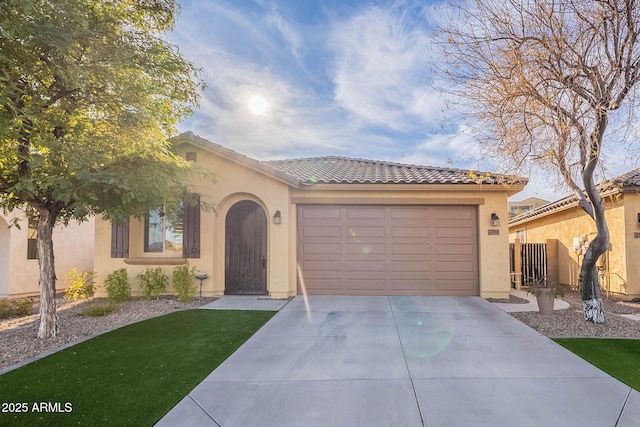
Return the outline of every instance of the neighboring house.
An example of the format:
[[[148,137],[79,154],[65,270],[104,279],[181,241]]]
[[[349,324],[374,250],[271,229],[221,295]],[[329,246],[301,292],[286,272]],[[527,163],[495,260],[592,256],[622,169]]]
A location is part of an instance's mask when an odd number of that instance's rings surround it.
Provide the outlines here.
[[[508,202],[509,210],[509,216],[511,217],[519,215],[537,208],[545,205],[549,203],[549,201],[535,197],[531,197],[520,201],[512,201]]]
[[[0,298],[16,298],[39,295],[39,270],[36,246],[36,233],[35,224],[28,220],[22,211],[15,211],[7,214],[0,214]],[[92,218],[84,223],[71,222],[67,227],[59,226],[54,229],[53,236],[56,275],[58,279],[56,288],[60,291],[65,289],[64,280],[65,274],[73,268],[83,271],[93,268],[94,232],[94,220]],[[18,224],[20,228],[12,226],[14,217],[19,219]]]
[[[144,220],[131,219],[128,224],[119,225],[96,220],[95,269],[101,281],[115,269],[128,268],[135,292],[140,293],[134,276],[146,267],[164,266],[167,275],[186,259],[198,272],[210,276],[203,282],[203,295],[240,294],[268,295],[272,298],[285,298],[300,294],[377,295],[480,295],[484,297],[506,297],[510,290],[507,215],[507,198],[524,188],[526,179],[465,171],[331,156],[273,161],[255,160],[187,132],[175,138],[185,158],[216,175],[217,182],[199,181],[194,184],[203,202],[214,204],[215,209],[209,211],[188,205],[178,225],[172,227],[168,218],[156,209]]]
[[[599,190],[605,201],[605,215],[609,229],[611,246],[599,263],[601,282],[604,290],[626,299],[630,299],[640,297],[640,264],[637,259],[640,251],[640,168],[606,181],[598,185]],[[560,283],[578,286],[578,277],[583,255],[588,243],[596,236],[596,228],[594,222],[578,205],[578,199],[574,194],[513,218],[509,222],[510,241],[519,239],[521,243],[542,243],[549,239],[557,239],[557,263]]]

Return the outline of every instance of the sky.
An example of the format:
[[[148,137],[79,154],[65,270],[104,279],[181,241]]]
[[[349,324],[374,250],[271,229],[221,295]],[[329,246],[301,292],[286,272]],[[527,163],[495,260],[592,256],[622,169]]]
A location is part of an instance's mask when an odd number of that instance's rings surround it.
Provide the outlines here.
[[[179,126],[180,132],[191,131],[204,138],[260,160],[333,155],[434,166],[497,171],[491,160],[482,157],[473,136],[464,126],[447,120],[447,101],[440,92],[432,87],[433,77],[430,64],[437,61],[437,53],[429,41],[439,3],[415,0],[181,0],[182,10],[169,40],[179,46],[181,53],[201,69],[207,86],[202,96],[199,110]],[[532,196],[554,201],[568,194],[567,190],[554,188],[544,176],[531,177],[527,189],[511,198],[517,201]]]

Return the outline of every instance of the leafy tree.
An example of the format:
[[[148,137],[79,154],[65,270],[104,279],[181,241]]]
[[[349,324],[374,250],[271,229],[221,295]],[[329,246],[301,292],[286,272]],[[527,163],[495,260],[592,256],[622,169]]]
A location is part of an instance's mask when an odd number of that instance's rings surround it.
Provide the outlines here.
[[[604,214],[604,202],[594,182],[594,172],[600,164],[604,145],[612,143],[607,132],[610,124],[615,123],[628,131],[633,124],[636,85],[640,77],[640,6],[633,0],[563,0],[557,1],[477,0],[461,1],[453,0],[439,38],[446,63],[441,69],[453,85],[450,91],[464,98],[471,107],[468,113],[472,123],[487,131],[489,153],[509,160],[513,166],[538,165],[554,171],[579,198],[579,205],[595,222],[598,234],[590,243],[581,267],[580,282],[585,319],[598,323],[605,322],[595,261],[607,250],[610,238]]]
[[[162,36],[173,27],[180,6],[173,0],[68,0],[57,2],[46,0],[5,0],[0,8],[0,207],[6,210],[23,208],[37,219],[37,243],[40,271],[40,325],[38,336],[44,338],[55,336],[58,328],[56,314],[54,256],[52,233],[54,225],[101,214],[107,219],[122,219],[130,215],[141,216],[149,207],[176,200],[187,191],[188,164],[176,155],[167,138],[176,132],[175,126],[197,106],[199,91],[203,86],[198,69],[180,55],[177,47],[167,42]]]

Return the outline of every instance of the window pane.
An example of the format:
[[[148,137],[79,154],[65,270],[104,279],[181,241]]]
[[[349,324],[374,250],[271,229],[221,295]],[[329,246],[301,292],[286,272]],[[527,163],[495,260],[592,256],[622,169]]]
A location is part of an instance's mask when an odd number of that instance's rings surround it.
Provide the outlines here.
[[[181,257],[183,250],[183,224],[182,217],[172,222],[168,217],[165,217],[165,224],[166,228],[165,235],[165,253],[179,254]]]
[[[145,220],[145,235],[144,252],[163,253],[163,214],[161,217],[161,207],[150,211],[148,216]]]

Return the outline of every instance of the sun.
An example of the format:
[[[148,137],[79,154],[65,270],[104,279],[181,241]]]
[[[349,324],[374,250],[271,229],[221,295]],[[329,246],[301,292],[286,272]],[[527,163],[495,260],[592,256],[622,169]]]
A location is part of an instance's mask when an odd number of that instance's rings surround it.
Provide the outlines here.
[[[249,108],[252,113],[256,115],[260,115],[264,114],[268,106],[266,101],[264,97],[260,95],[253,95],[249,100]]]

